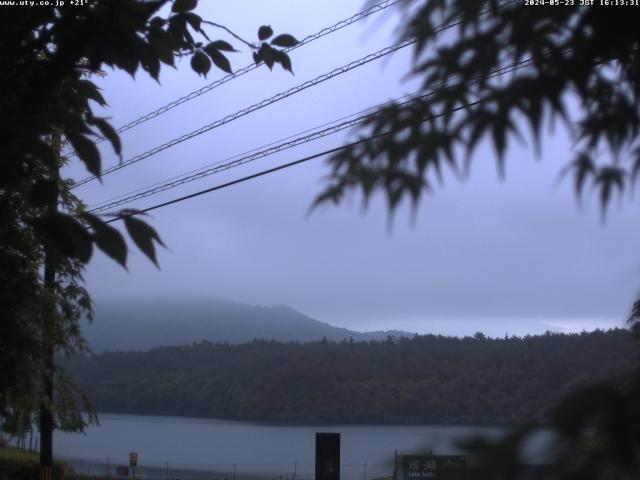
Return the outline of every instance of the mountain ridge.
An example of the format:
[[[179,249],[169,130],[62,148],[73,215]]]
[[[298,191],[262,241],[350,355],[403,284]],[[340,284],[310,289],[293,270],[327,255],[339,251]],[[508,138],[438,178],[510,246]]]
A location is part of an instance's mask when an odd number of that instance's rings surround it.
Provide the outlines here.
[[[93,352],[135,350],[148,350],[156,347],[186,345],[203,341],[236,344],[255,340],[267,340],[309,342],[325,339],[335,341],[352,339],[356,341],[383,340],[389,336],[400,337],[412,337],[416,334],[397,330],[361,332],[331,325],[317,320],[286,305],[254,305],[227,300],[194,298],[190,299],[154,299],[97,302],[93,322],[84,328],[83,332]]]

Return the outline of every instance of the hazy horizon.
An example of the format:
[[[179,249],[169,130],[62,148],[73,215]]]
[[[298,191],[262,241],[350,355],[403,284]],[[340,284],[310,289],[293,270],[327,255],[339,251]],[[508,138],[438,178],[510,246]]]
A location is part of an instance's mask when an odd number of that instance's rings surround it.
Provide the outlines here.
[[[558,333],[577,333],[628,327],[624,321],[618,322],[597,318],[554,319],[550,318],[522,318],[516,319],[509,317],[443,319],[439,318],[420,318],[402,322],[393,322],[393,327],[389,328],[387,322],[365,324],[358,328],[350,327],[348,321],[342,324],[334,323],[312,315],[294,306],[285,304],[254,304],[233,299],[214,297],[157,297],[150,296],[137,298],[103,299],[94,302],[97,309],[108,304],[118,304],[127,303],[137,305],[151,304],[196,302],[210,304],[214,307],[216,303],[230,303],[255,307],[278,308],[287,308],[317,321],[336,327],[345,328],[360,333],[397,330],[412,334],[424,335],[428,334],[463,337],[472,336],[479,331],[488,337],[497,338],[511,336],[541,335],[548,331]]]

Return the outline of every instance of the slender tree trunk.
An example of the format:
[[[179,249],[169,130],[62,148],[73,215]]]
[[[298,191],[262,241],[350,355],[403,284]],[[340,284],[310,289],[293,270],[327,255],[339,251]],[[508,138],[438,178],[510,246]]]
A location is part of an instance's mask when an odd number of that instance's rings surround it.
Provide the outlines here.
[[[52,453],[53,419],[51,409],[51,402],[53,401],[52,360],[53,352],[52,345],[44,345],[47,365],[45,375],[43,380],[45,388],[46,401],[41,405],[40,418],[40,433],[41,437],[40,460],[40,480],[52,480],[52,464],[53,462]]]
[[[53,460],[52,456],[53,418],[51,409],[53,402],[53,369],[54,367],[53,356],[54,345],[53,347],[51,335],[45,335],[45,339],[43,347],[45,362],[45,369],[43,381],[44,385],[45,401],[42,403],[40,411],[40,434],[41,438],[40,457],[40,480],[52,480],[52,468]],[[44,283],[44,287],[52,291],[55,289],[56,273],[56,267],[52,252],[45,250]],[[57,156],[59,156],[61,144],[61,135],[57,133],[52,136],[51,142],[52,147]],[[52,172],[52,179],[57,181],[59,173],[59,157],[55,167]],[[57,212],[58,195],[56,194],[53,202],[49,207],[50,212]]]

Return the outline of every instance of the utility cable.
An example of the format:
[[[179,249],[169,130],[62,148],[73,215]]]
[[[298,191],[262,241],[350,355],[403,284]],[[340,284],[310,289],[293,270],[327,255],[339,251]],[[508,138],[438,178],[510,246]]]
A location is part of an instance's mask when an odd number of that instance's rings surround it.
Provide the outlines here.
[[[261,64],[252,63],[207,85],[189,93],[153,111],[141,116],[118,128],[116,132],[120,134],[167,112],[180,105],[196,98],[234,79],[252,71],[258,68]],[[295,45],[284,50],[287,53],[312,42],[329,34],[333,33],[361,20],[371,15],[384,10],[404,0],[387,0],[373,6],[346,19],[340,21],[313,34],[306,36]],[[98,144],[106,139],[103,137],[98,137],[93,143]],[[70,152],[65,156],[75,156],[77,152]]]
[[[261,101],[193,131],[171,140],[143,153],[101,171],[101,177],[114,172],[152,156],[180,143],[191,139],[204,133],[268,106],[328,80],[402,49],[417,42],[417,38],[410,38],[393,45],[382,49],[322,75]],[[88,176],[75,183],[71,188],[73,189],[92,181],[98,177]],[[459,25],[461,21],[441,26],[435,31],[437,33]]]
[[[176,145],[245,116],[321,83],[390,54],[415,43],[417,39],[409,39],[371,54],[296,86],[222,118],[200,128],[180,136],[111,167],[101,171],[100,177],[107,175],[145,159]],[[73,189],[97,179],[97,177],[91,175],[80,180],[71,187]]]
[[[262,149],[255,149],[247,153],[236,156],[234,160],[228,161],[222,160],[203,168],[148,187],[115,198],[92,207],[89,212],[94,214],[153,195],[208,176],[257,160],[324,137],[355,126],[360,124],[372,117],[373,113],[335,124],[320,130],[316,127],[312,134],[292,136],[289,141],[274,142]]]
[[[300,159],[290,162],[231,181],[190,194],[183,196],[142,209],[128,212],[115,216],[104,223],[110,223],[139,214],[143,214],[161,208],[178,203],[238,184],[288,168],[304,163],[317,158],[351,148],[363,143],[392,134],[394,131],[386,131],[347,144],[304,157]],[[460,111],[482,103],[482,99],[471,102],[423,119],[422,122],[424,122]],[[507,67],[500,75],[506,74],[529,65],[532,59],[529,59],[524,61],[518,62],[511,68]]]
[[[417,38],[410,38],[391,46],[390,46],[324,74],[314,79],[292,88],[228,116],[194,131],[183,135],[128,160],[106,169],[101,172],[101,176],[106,175],[149,157],[175,145],[232,121],[313,86],[358,67],[378,59],[417,42]],[[464,17],[459,17],[455,22],[448,24],[442,24],[433,29],[436,34],[464,23]],[[75,183],[70,189],[75,188],[96,179],[96,176],[88,176]],[[508,0],[498,7],[501,8],[518,0]],[[483,15],[491,10],[486,9],[478,14]]]
[[[235,156],[230,159],[218,161],[207,166],[150,186],[111,199],[95,205],[88,211],[94,214],[163,192],[197,180],[280,152],[324,137],[364,123],[375,115],[377,110],[401,99],[396,99],[334,121],[315,128],[287,138],[280,143],[274,142],[263,147]],[[485,80],[506,74],[526,67],[531,64],[531,58],[497,69],[481,78]],[[408,100],[401,102],[400,106],[426,99],[437,91],[434,90],[425,94],[414,96]],[[350,120],[340,121],[368,111],[375,110],[371,113],[362,115]],[[466,84],[471,84],[480,80],[476,79]],[[445,86],[441,88],[449,88],[452,86]],[[331,125],[322,129],[327,125]]]
[[[241,183],[304,163],[324,156],[348,149],[363,143],[392,134],[392,131],[386,131],[337,147],[313,154],[294,161],[290,162],[218,185],[190,194],[183,196],[142,209],[123,213],[106,221],[105,223],[110,223],[137,215],[142,214],[161,208],[178,203]],[[478,100],[457,107],[422,120],[423,122],[446,115],[480,104],[483,100]]]
[[[336,123],[345,121],[353,117],[362,115],[366,112],[372,111],[386,104],[376,106],[367,108],[355,113],[347,115],[297,133],[240,153],[211,163],[155,183],[110,198],[92,205],[89,209],[96,209],[105,204],[110,203],[135,194],[157,187],[166,183],[172,182],[204,171],[221,164],[226,163],[230,163],[242,157],[245,157],[257,152],[279,144],[287,142],[303,135],[311,134],[323,128],[335,125]],[[409,98],[410,94],[404,96],[390,101],[390,102],[399,101]]]
[[[349,148],[374,138],[375,137],[370,137],[345,145],[326,150],[312,155],[253,174],[203,190],[168,201],[157,204],[150,207],[125,214],[119,215],[105,222],[110,223],[139,214],[141,214],[206,194],[257,178],[277,171],[292,167],[329,154],[336,153],[347,148]],[[382,133],[377,136],[382,136]]]

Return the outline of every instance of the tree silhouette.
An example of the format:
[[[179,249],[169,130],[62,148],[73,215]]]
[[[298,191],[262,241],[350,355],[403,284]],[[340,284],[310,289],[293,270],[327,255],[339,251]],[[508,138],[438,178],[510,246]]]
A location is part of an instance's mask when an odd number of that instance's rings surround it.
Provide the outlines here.
[[[359,191],[367,199],[378,190],[384,194],[392,211],[405,196],[415,204],[431,187],[433,177],[441,179],[446,168],[461,176],[468,174],[477,144],[486,138],[494,145],[499,172],[503,172],[508,144],[514,139],[531,138],[539,151],[544,126],[559,118],[567,127],[576,143],[573,151],[567,153],[563,172],[574,171],[575,193],[579,196],[590,187],[597,190],[603,211],[609,204],[613,194],[631,188],[640,170],[640,61],[638,24],[640,9],[631,7],[598,7],[580,6],[580,0],[568,2],[572,5],[543,8],[528,1],[482,0],[409,0],[402,5],[406,15],[402,27],[402,39],[415,39],[411,76],[422,82],[413,102],[392,104],[380,110],[361,129],[363,136],[384,134],[333,156],[329,161],[331,172],[326,187],[315,202],[339,202],[348,191]],[[569,101],[577,107],[567,108]]]
[[[227,54],[236,50],[229,42],[209,38],[210,32],[222,28],[251,48],[256,63],[264,62],[271,69],[276,63],[291,71],[291,61],[283,49],[298,43],[292,35],[284,34],[273,37],[272,27],[260,26],[255,43],[243,40],[226,27],[202,18],[193,12],[198,0],[103,0],[76,6],[68,5],[39,7],[3,6],[0,18],[0,154],[2,161],[0,180],[0,310],[4,319],[0,323],[0,416],[7,416],[43,402],[53,409],[41,379],[52,378],[51,350],[70,353],[87,349],[79,329],[80,320],[91,315],[91,300],[82,280],[83,269],[96,247],[126,268],[128,249],[123,234],[100,217],[85,212],[82,202],[71,192],[72,180],[60,177],[60,166],[78,160],[96,177],[100,176],[102,160],[95,141],[103,136],[108,141],[119,156],[122,142],[107,119],[95,116],[93,105],[106,106],[106,100],[91,79],[107,67],[128,72],[132,77],[141,70],[157,81],[162,65],[174,67],[178,58],[187,57],[194,72],[206,76],[213,66],[224,72],[232,72]],[[158,233],[132,210],[118,212],[132,241],[156,265],[156,247],[163,244]],[[58,398],[68,400],[55,410],[59,424],[81,427],[82,419],[69,410],[69,401],[81,400],[67,382],[62,382]],[[76,155],[60,159],[59,141],[68,143]],[[158,13],[163,6],[170,6],[170,12],[164,17]],[[44,281],[42,267],[46,262]]]

